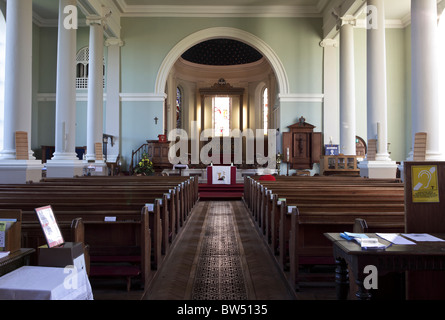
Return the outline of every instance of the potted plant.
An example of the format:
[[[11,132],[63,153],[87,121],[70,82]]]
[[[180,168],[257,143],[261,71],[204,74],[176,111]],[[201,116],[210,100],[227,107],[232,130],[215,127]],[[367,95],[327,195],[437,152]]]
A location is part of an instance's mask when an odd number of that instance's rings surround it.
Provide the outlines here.
[[[153,164],[151,160],[149,159],[147,154],[145,152],[134,170],[134,173],[137,175],[143,175],[148,176],[153,175],[154,171]]]

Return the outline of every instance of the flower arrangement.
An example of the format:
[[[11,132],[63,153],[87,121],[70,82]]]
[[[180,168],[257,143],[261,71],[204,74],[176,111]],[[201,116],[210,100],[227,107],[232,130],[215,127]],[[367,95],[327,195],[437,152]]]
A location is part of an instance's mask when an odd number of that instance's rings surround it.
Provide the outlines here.
[[[135,173],[141,175],[152,175],[154,172],[153,164],[151,160],[149,159],[147,154],[145,152],[142,156],[142,157],[138,164],[134,170]]]

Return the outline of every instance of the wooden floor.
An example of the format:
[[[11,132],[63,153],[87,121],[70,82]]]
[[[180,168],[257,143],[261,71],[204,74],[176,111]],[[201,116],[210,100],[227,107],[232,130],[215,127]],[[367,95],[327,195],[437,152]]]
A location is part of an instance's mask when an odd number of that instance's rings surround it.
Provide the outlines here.
[[[279,268],[269,249],[254,224],[245,206],[243,201],[200,201],[195,207],[186,225],[165,258],[160,269],[155,273],[150,285],[145,291],[134,286],[131,292],[127,293],[123,282],[114,286],[106,286],[98,280],[92,280],[93,293],[95,300],[196,300],[196,276],[204,239],[208,232],[211,212],[217,207],[230,209],[235,238],[231,243],[236,246],[238,251],[243,283],[247,300],[335,300],[335,288],[333,283],[316,283],[304,286],[297,292],[291,289],[284,274]],[[218,299],[218,295],[211,293],[209,299]],[[222,285],[219,290],[226,290],[227,286]],[[236,269],[230,271],[236,274]]]

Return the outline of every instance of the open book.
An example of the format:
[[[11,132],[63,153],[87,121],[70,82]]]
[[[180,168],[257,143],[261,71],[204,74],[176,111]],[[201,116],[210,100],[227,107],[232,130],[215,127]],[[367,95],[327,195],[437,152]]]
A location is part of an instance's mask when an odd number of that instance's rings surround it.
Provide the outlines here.
[[[345,232],[344,232],[340,234],[341,237],[348,240],[352,240],[356,242],[361,246],[362,250],[383,249],[385,249],[390,246],[379,242],[380,241],[376,238],[371,238],[364,234]]]

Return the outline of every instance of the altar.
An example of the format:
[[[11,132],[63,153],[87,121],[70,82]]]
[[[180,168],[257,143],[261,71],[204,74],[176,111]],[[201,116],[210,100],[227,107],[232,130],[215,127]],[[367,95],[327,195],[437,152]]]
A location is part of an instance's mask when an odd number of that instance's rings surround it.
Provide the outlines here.
[[[235,185],[237,181],[237,168],[234,166],[208,166],[207,169],[207,185]]]

